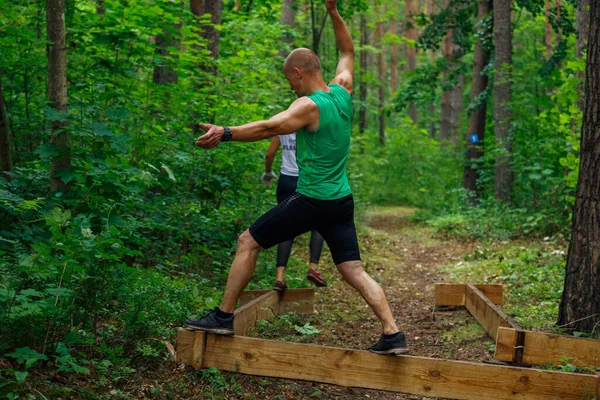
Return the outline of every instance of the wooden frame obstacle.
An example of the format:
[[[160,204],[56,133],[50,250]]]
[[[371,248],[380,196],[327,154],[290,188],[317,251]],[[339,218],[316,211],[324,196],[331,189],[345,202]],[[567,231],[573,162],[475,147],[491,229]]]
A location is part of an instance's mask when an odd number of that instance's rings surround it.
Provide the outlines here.
[[[442,306],[455,305],[464,305],[467,309],[496,343],[494,356],[496,360],[519,364],[540,365],[545,366],[549,364],[556,366],[563,365],[563,361],[566,357],[571,364],[579,367],[600,366],[600,340],[524,330],[496,306],[501,303],[502,295],[502,285],[442,284],[436,284],[435,290],[436,296],[436,305]],[[487,293],[493,293],[489,299]],[[464,298],[461,297],[464,289]]]
[[[314,313],[314,291],[310,289],[289,289],[283,292],[267,291],[245,291],[240,300],[240,308],[236,309],[235,336],[221,336],[179,328],[178,334],[176,358],[178,362],[191,365],[199,369],[213,367],[223,370],[253,375],[311,381],[346,386],[407,393],[417,395],[458,399],[528,399],[535,400],[558,399],[573,400],[590,399],[600,395],[600,378],[595,375],[586,375],[509,366],[411,356],[390,357],[357,350],[284,342],[245,337],[250,327],[258,321],[270,318],[283,312]],[[446,285],[440,292],[449,297],[457,305],[465,305],[479,315],[488,316],[487,306],[494,305],[484,294],[488,293],[499,304],[502,298],[502,285],[477,285],[474,289],[467,285]],[[495,327],[494,318],[484,317],[491,320],[490,327]],[[496,327],[501,333],[503,327]]]

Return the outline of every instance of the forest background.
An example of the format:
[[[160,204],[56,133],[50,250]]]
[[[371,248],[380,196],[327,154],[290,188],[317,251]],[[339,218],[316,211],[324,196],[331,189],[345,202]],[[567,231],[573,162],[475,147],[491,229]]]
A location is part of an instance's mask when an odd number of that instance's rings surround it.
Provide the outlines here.
[[[268,117],[284,109],[295,98],[280,70],[285,56],[293,47],[309,47],[320,55],[326,80],[333,78],[337,57],[335,38],[323,3],[312,0],[227,0],[178,2],[167,0],[0,0],[0,159],[2,163],[0,193],[0,395],[23,396],[30,370],[42,366],[58,373],[93,375],[98,385],[127,376],[141,360],[165,361],[165,345],[183,319],[218,304],[239,233],[275,203],[274,188],[260,185],[267,142],[223,144],[211,152],[195,148],[192,124],[203,120],[231,126]],[[352,33],[357,51],[354,100],[355,118],[348,173],[360,214],[372,205],[404,205],[420,209],[414,220],[429,224],[436,233],[468,240],[479,239],[495,241],[546,237],[566,245],[570,238],[579,169],[589,17],[589,2],[562,0],[468,1],[464,0],[341,0],[338,6]],[[251,289],[272,285],[274,253],[262,255]],[[557,317],[565,268],[563,256],[550,297],[549,313]],[[288,283],[296,287],[304,285],[301,273],[291,273]],[[298,256],[291,265],[303,265]]]

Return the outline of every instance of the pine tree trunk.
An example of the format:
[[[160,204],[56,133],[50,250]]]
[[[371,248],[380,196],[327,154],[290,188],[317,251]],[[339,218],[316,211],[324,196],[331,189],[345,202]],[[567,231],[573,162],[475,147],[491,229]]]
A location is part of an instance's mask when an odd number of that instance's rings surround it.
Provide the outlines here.
[[[483,157],[487,107],[487,101],[470,115],[468,124],[466,162],[464,173],[464,187],[472,195],[479,197],[482,193],[478,190],[477,183],[479,179],[479,169],[473,165],[475,161]],[[484,49],[480,38],[475,45],[472,83],[471,94],[472,103],[476,97],[486,90],[488,83],[488,76],[482,74],[484,68],[488,62],[489,55]],[[492,11],[492,0],[478,0],[478,20],[481,21]],[[470,199],[475,200],[475,196],[470,196]]]
[[[445,146],[448,143],[451,136],[452,127],[451,90],[447,90],[443,89],[441,101],[440,129],[438,138],[441,144]],[[442,74],[442,87],[447,86],[448,76],[448,72],[452,59],[453,50],[452,39],[453,34],[452,30],[448,30],[443,39],[442,50],[442,54],[447,64],[447,68]],[[445,0],[444,2],[445,8],[449,7],[450,0]]]
[[[2,74],[0,69],[0,166],[2,174],[7,180],[11,180],[10,172],[13,170],[11,149],[10,144],[10,138],[8,128],[8,120],[4,100],[2,88]]]
[[[436,103],[432,102],[429,107],[430,113],[429,118],[430,122],[429,131],[430,137],[434,138],[436,137],[435,122],[435,104]],[[436,8],[435,0],[427,0],[426,7],[426,12],[431,18],[437,13]],[[430,53],[430,57],[433,65],[436,56],[435,51],[432,50]]]
[[[450,124],[451,128],[450,135],[450,142],[452,149],[456,149],[459,139],[463,137],[460,132],[461,126],[461,118],[463,103],[463,89],[464,75],[460,73],[457,77],[457,82],[450,93]]]
[[[213,26],[221,24],[222,0],[190,0],[190,8],[193,14],[197,16],[201,16],[205,14],[210,14],[211,18],[210,19],[211,25],[203,27],[202,37],[206,39],[208,43],[208,49],[210,52],[213,59],[214,60],[218,59],[219,53],[219,48],[220,32]],[[202,69],[216,74],[216,67],[212,66],[208,67],[202,65]]]
[[[156,45],[155,54],[159,54],[161,61],[161,65],[155,66],[153,73],[153,82],[156,84],[170,84],[178,82],[178,77],[172,66],[170,64],[175,56],[171,56],[168,49],[170,47],[179,48],[180,43],[179,34],[182,25],[179,23],[171,26],[176,33],[174,37],[168,29],[164,29],[162,34],[156,36]]]
[[[511,195],[513,180],[513,175],[510,169],[512,150],[511,138],[512,110],[511,84],[512,76],[512,36],[511,13],[511,0],[493,0],[495,57],[494,70],[494,114],[496,145],[498,153],[495,168],[495,197],[499,200],[508,201]]]
[[[289,29],[293,29],[295,25],[295,17],[296,13],[294,4],[294,0],[283,0],[282,16],[281,21],[282,25],[287,25]],[[290,35],[284,35],[283,40],[286,44],[291,46],[293,43],[293,37]],[[284,59],[289,53],[286,47],[285,49],[282,48],[279,53]]]
[[[397,45],[393,44],[391,49],[390,68],[390,84],[392,97],[395,92],[397,88],[398,72],[398,52]],[[393,36],[397,35],[397,21],[394,17],[391,22],[390,28],[390,32]],[[397,1],[398,0],[394,0],[392,7],[395,11],[398,6]]]
[[[367,128],[367,97],[368,85],[365,78],[368,70],[368,61],[367,52],[365,48],[368,43],[368,37],[366,16],[361,13],[360,20],[360,26],[361,36],[360,40],[361,48],[359,58],[360,71],[361,75],[359,94],[359,132],[362,137]],[[361,154],[364,150],[361,143]]]
[[[378,86],[378,101],[379,99],[378,114],[379,142],[382,147],[385,146],[385,127],[384,104],[384,85],[386,84],[385,79],[385,69],[383,51],[381,51],[377,55]],[[376,26],[375,37],[375,42],[379,49],[382,50],[383,46],[382,40],[383,36],[383,24],[381,21],[381,15],[377,15],[379,19]]]
[[[545,35],[544,39],[546,54],[546,61],[550,60],[552,56],[552,27],[550,21],[550,16],[551,4],[549,0],[545,0]]]
[[[49,106],[57,111],[66,112],[68,103],[67,92],[66,57],[64,11],[65,0],[46,0],[46,7],[47,38],[48,78],[47,86]],[[51,163],[50,173],[51,191],[68,190],[69,185],[65,184],[57,174],[71,167],[70,152],[70,132],[62,130],[68,126],[68,122],[52,121],[50,142],[57,146],[59,154]]]
[[[585,104],[581,137],[580,170],[573,213],[572,235],[568,251],[563,295],[559,310],[558,325],[565,325],[577,331],[592,332],[600,322],[600,149],[600,2],[592,1],[590,12],[590,32],[587,50],[587,60],[585,86]]]
[[[406,0],[406,25],[405,34],[408,39],[416,42],[418,39],[418,32],[417,25],[412,16],[419,13],[419,5],[418,0]],[[413,72],[416,68],[417,56],[416,48],[413,44],[407,47],[407,52],[408,70]],[[413,102],[409,106],[409,115],[413,122],[417,123],[418,118],[416,106]]]
[[[579,0],[578,2],[576,14],[576,28],[577,32],[576,49],[576,55],[578,58],[582,57],[587,45],[589,35],[590,23],[590,16],[589,12],[590,0]],[[579,108],[583,113],[584,107],[584,91],[582,85],[580,85],[579,90],[580,95],[577,103]],[[583,73],[578,72],[577,74],[581,82],[584,78]]]

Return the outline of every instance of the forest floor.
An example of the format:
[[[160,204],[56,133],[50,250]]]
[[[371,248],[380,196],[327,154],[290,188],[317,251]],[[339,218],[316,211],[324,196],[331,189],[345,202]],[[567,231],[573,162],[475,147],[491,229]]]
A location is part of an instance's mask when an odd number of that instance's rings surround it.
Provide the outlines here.
[[[360,246],[367,271],[382,285],[401,329],[406,332],[411,355],[461,360],[482,361],[492,359],[493,343],[473,318],[464,310],[434,313],[434,282],[452,282],[447,266],[459,263],[480,246],[475,240],[467,242],[436,237],[426,225],[411,222],[410,218],[416,210],[405,208],[389,208],[372,208],[366,214],[360,229]],[[292,380],[254,377],[214,370],[196,371],[191,368],[168,363],[159,368],[138,369],[136,374],[122,390],[137,398],[277,399],[425,399],[424,397]],[[375,316],[360,297],[341,279],[333,263],[324,261],[330,259],[329,253],[325,250],[320,267],[330,286],[316,291],[317,314],[302,316],[288,314],[261,326],[250,334],[257,337],[355,349],[366,349],[378,339],[380,328]],[[307,323],[319,331],[312,334],[300,334],[293,328]]]

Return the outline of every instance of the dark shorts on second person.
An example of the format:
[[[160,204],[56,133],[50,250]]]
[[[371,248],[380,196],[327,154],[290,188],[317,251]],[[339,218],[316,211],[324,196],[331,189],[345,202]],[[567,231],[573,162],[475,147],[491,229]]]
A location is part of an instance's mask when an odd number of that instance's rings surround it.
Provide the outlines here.
[[[262,248],[267,249],[311,230],[316,230],[322,235],[332,254],[333,261],[336,265],[343,262],[360,260],[360,254],[354,221],[354,207],[353,196],[349,195],[335,200],[320,200],[308,197],[298,193],[294,193],[256,220],[249,229],[251,235]]]

